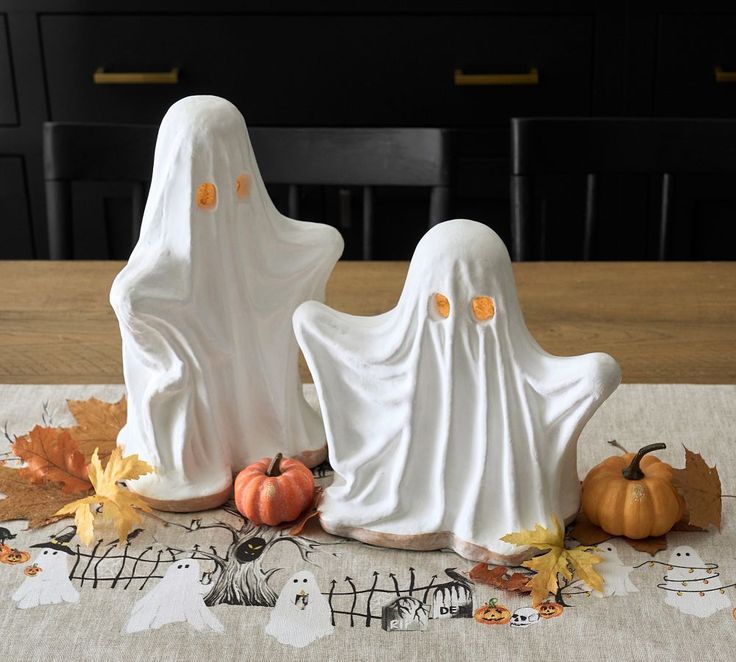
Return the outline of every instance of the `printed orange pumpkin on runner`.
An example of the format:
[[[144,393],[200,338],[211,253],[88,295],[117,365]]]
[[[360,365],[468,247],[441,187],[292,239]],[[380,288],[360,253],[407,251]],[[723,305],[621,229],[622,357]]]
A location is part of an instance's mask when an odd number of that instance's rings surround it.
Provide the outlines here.
[[[243,469],[237,476],[234,488],[235,502],[239,512],[256,525],[265,524],[273,526],[296,519],[306,508],[312,504],[315,486],[312,472],[302,463],[294,459],[284,458],[280,452],[273,459],[265,458]]]
[[[475,611],[474,616],[475,620],[480,623],[486,625],[503,625],[508,624],[511,618],[511,613],[509,609],[503,605],[499,605],[496,598],[492,598]]]

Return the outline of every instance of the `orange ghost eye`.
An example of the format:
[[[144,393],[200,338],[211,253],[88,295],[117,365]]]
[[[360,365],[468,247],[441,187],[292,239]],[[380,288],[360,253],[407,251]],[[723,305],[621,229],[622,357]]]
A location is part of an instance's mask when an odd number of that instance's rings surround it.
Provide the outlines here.
[[[473,298],[472,303],[473,312],[475,317],[478,321],[486,321],[492,319],[495,314],[495,305],[493,299],[487,296],[480,296]]]
[[[199,185],[196,191],[196,195],[195,196],[197,207],[208,210],[214,209],[217,203],[217,190],[215,184],[208,182],[206,182]]]
[[[235,185],[236,195],[238,199],[243,200],[247,198],[250,192],[251,186],[251,178],[249,174],[245,173],[241,173],[236,179]]]
[[[434,306],[437,314],[443,318],[448,318],[450,313],[450,303],[448,299],[445,295],[439,293],[435,293],[433,298],[434,300]]]

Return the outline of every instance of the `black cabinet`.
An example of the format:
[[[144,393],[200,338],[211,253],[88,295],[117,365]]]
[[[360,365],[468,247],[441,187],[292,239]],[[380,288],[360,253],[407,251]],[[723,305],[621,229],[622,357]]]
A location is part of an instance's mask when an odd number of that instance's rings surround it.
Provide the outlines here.
[[[665,116],[690,116],[703,115],[715,117],[736,117],[736,14],[711,14],[700,16],[693,16],[689,14],[665,14],[660,17],[657,62],[654,113]]]
[[[7,157],[0,157],[0,259],[14,258],[19,259],[28,259],[34,257],[34,240],[30,219],[30,211],[28,206],[27,187],[23,159],[19,157]]]
[[[53,120],[130,121],[158,122],[168,105],[188,94],[218,94],[238,104],[250,125],[305,126],[481,126],[507,118],[511,113],[590,114],[592,16],[454,16],[224,16],[220,15],[126,16],[42,16],[41,32],[48,83],[50,113]],[[177,84],[151,85],[93,84],[93,73],[100,68],[107,72],[177,72]],[[528,75],[530,84],[482,86],[456,84],[456,70],[466,75],[484,73]],[[537,83],[528,72],[537,71]]]
[[[453,214],[485,221],[507,240],[509,236],[508,158],[510,116],[609,115],[732,116],[736,111],[736,7],[724,0],[685,1],[543,0],[430,0],[299,3],[289,0],[211,0],[206,5],[180,0],[55,0],[0,0],[0,213],[2,257],[46,256],[47,250],[41,164],[41,125],[44,120],[157,123],[174,100],[190,94],[216,94],[230,99],[241,109],[249,126],[442,126],[456,129]],[[607,258],[644,258],[650,241],[649,214],[634,207],[657,204],[648,182],[612,183],[607,214],[614,220],[601,237]],[[379,191],[375,202],[377,257],[406,259],[426,226],[426,198],[416,191]],[[124,234],[113,218],[127,218],[125,192],[92,186],[74,194],[80,219],[77,255],[95,256],[91,242]],[[701,246],[704,228],[725,232],[720,213],[697,200],[714,192],[696,183],[682,191],[692,221],[681,242]],[[317,191],[307,191],[301,208],[309,221],[344,214],[346,205]],[[359,256],[360,227],[345,227],[349,257]],[[118,210],[104,232],[94,225],[101,204]],[[554,238],[566,247],[577,226],[565,210],[559,216],[568,228]],[[154,83],[110,84],[110,77],[133,72]],[[624,218],[631,235],[623,240],[614,218]],[[577,208],[564,196],[549,209]]]

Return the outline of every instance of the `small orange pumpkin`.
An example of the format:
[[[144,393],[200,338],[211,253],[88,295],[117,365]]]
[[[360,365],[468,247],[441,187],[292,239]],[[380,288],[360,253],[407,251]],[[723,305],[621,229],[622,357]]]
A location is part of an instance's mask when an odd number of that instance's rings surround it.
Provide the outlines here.
[[[7,564],[14,565],[25,563],[30,559],[30,555],[28,552],[15,549],[11,549],[8,551],[3,551],[0,557],[0,562]]]
[[[631,453],[607,458],[589,472],[582,484],[582,508],[588,519],[611,535],[639,539],[666,534],[679,521],[684,511],[684,501],[673,484],[673,468],[648,453],[666,448],[664,443],[643,446],[636,454]]]
[[[544,619],[549,619],[557,617],[563,613],[564,609],[563,605],[556,602],[542,602],[537,608],[540,617]]]
[[[27,567],[23,570],[25,575],[31,577],[35,576],[44,570],[35,563]]]
[[[237,476],[234,488],[235,502],[239,512],[256,525],[265,524],[272,526],[285,522],[294,520],[308,507],[312,504],[314,496],[314,479],[310,470],[302,463],[296,460],[284,457],[279,452],[273,459],[265,458],[243,469]]]
[[[485,625],[504,625],[510,622],[511,616],[510,610],[505,606],[497,604],[497,598],[491,598],[484,604],[474,612],[474,617],[476,621]]]

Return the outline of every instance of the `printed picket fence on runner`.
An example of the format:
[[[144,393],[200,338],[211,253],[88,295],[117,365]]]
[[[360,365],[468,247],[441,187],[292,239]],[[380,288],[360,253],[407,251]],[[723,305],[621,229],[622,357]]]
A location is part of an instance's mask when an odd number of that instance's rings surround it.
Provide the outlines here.
[[[349,590],[336,591],[338,583],[336,579],[331,582],[330,590],[322,593],[327,597],[332,613],[332,624],[336,625],[336,615],[348,616],[350,627],[355,626],[358,620],[365,621],[365,626],[370,627],[372,620],[381,620],[381,607],[394,599],[405,596],[414,597],[427,604],[435,591],[468,586],[466,583],[454,580],[437,583],[437,575],[433,575],[428,584],[417,586],[414,568],[409,568],[410,576],[408,585],[402,588],[394,573],[389,573],[388,578],[391,582],[386,586],[379,586],[380,572],[374,571],[369,588],[358,590],[353,579],[347,575],[342,583],[349,585]]]
[[[166,547],[156,550],[149,546],[137,554],[131,554],[127,544],[121,548],[114,544],[103,545],[103,541],[99,541],[90,552],[83,551],[78,546],[75,552],[76,559],[69,574],[70,579],[80,581],[80,586],[91,585],[92,589],[101,586],[116,588],[143,590],[150,580],[161,579],[169,565],[185,557],[205,561],[211,561],[206,557],[197,555],[196,551],[184,554]],[[107,571],[112,563],[116,563],[113,572],[100,573],[101,569]]]
[[[70,571],[69,579],[79,582],[80,586],[102,587],[143,590],[151,580],[161,579],[169,565],[186,557],[207,562],[212,559],[197,554],[197,550],[183,553],[164,546],[158,549],[150,546],[136,554],[130,553],[128,544],[120,547],[112,543],[103,546],[103,541],[99,541],[90,552],[84,551],[78,546],[75,552],[76,559]],[[388,574],[388,584],[379,585],[380,572],[374,571],[368,588],[358,589],[354,579],[348,576],[341,582],[348,585],[348,590],[338,590],[338,581],[333,579],[328,590],[322,593],[327,597],[332,614],[332,622],[335,626],[337,615],[347,617],[351,627],[364,621],[365,627],[370,627],[372,620],[381,620],[381,607],[395,598],[406,596],[417,598],[427,604],[435,591],[463,586],[463,582],[453,581],[437,582],[437,575],[433,575],[428,583],[417,586],[414,568],[409,568],[410,575],[408,585],[401,587],[395,573]],[[212,581],[212,572],[204,572],[206,576]]]

